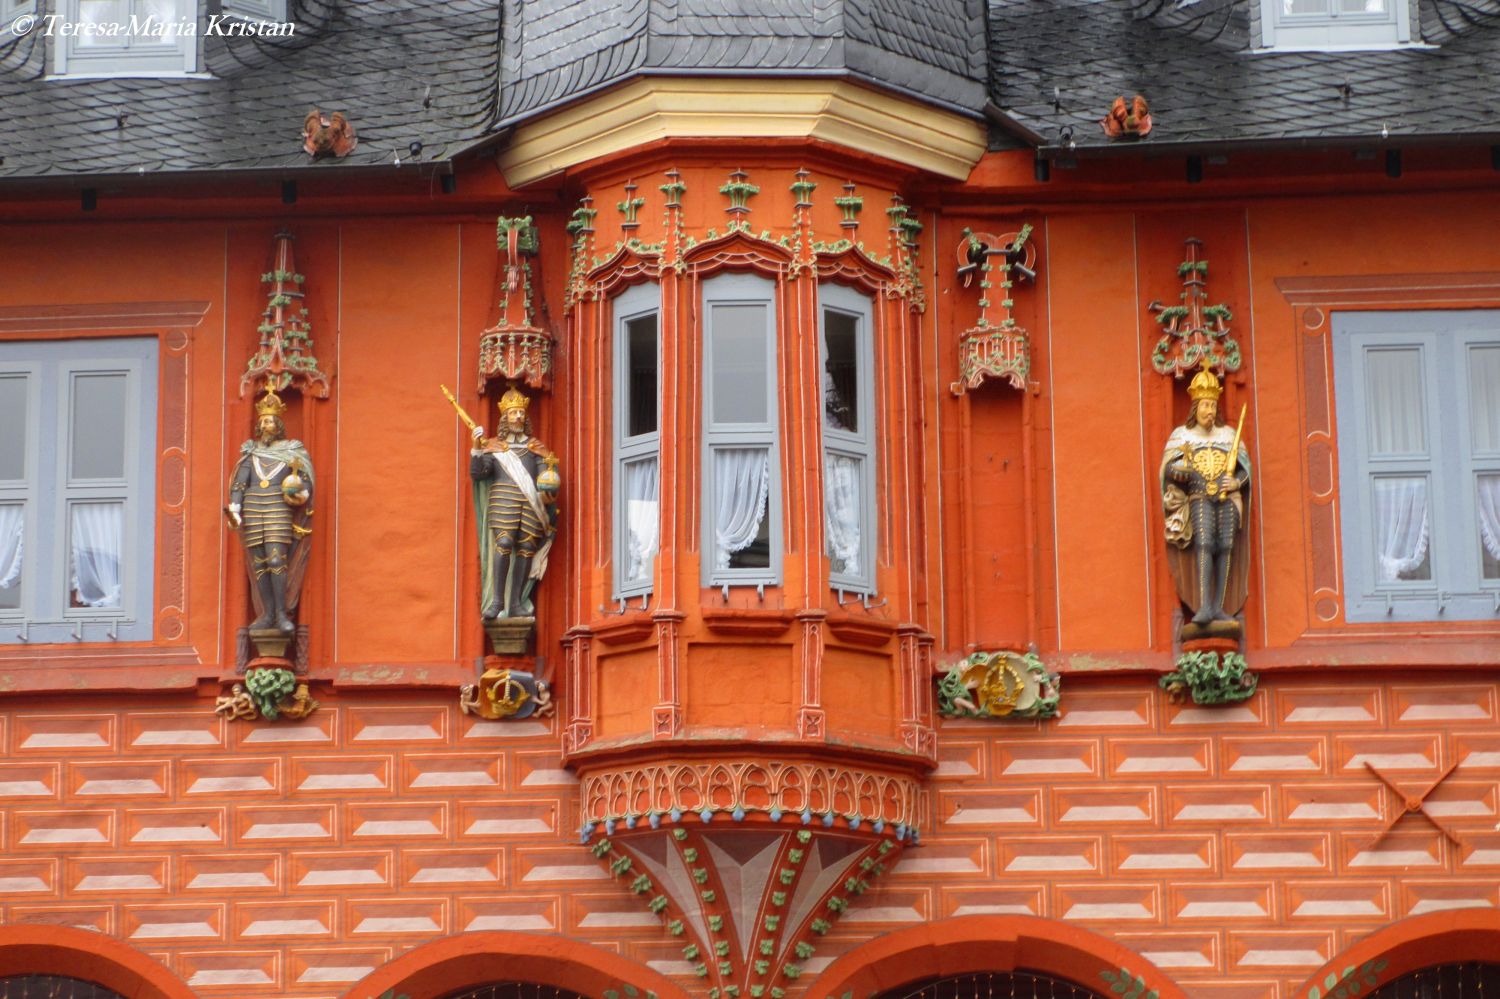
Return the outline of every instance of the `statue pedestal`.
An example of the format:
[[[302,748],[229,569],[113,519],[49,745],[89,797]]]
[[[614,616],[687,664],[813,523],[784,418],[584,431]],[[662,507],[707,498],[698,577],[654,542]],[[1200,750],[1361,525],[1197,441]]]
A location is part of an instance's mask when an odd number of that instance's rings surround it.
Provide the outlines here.
[[[257,659],[273,659],[288,660],[287,651],[296,637],[295,633],[288,634],[276,629],[248,629],[249,637],[255,648]]]
[[[501,618],[484,622],[484,627],[496,656],[520,656],[525,655],[529,641],[534,630],[535,618]]]
[[[1212,621],[1204,625],[1198,625],[1186,620],[1181,626],[1179,637],[1183,651],[1239,651],[1239,644],[1242,633],[1242,623],[1237,619]],[[1217,647],[1198,649],[1188,648],[1196,642],[1227,642],[1229,647],[1222,649]]]
[[[1188,625],[1183,628],[1183,640],[1181,644],[1181,653],[1186,654],[1191,653],[1210,652],[1223,655],[1240,652],[1240,644],[1237,636],[1232,638],[1210,637],[1189,638],[1187,631]]]

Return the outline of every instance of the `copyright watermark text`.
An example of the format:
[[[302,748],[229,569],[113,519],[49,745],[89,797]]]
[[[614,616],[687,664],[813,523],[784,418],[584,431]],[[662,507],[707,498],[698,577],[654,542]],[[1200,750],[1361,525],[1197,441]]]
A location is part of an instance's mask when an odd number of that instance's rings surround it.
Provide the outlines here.
[[[107,43],[128,38],[161,43],[171,43],[180,38],[205,37],[292,37],[295,33],[295,22],[251,21],[219,14],[208,15],[201,27],[197,19],[166,20],[150,15],[143,17],[132,15],[126,20],[112,21],[72,21],[59,14],[43,14],[27,13],[15,17],[7,27],[8,32],[17,37],[35,33],[42,36],[96,40]]]

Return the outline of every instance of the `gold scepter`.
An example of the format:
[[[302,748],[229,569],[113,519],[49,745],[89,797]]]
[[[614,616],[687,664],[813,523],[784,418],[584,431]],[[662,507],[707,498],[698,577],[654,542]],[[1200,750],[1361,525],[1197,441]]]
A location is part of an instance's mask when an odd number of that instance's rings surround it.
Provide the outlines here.
[[[476,422],[460,405],[451,391],[445,385],[440,383],[440,388],[443,394],[453,407],[460,419],[464,422],[471,432],[476,429],[480,429]]]
[[[1247,404],[1242,404],[1242,411],[1228,456],[1226,470],[1224,474],[1233,475],[1238,463],[1238,451],[1242,437],[1243,430],[1247,409]],[[1217,480],[1208,484],[1207,489],[1208,494],[1221,502],[1225,495],[1220,493],[1220,488]]]

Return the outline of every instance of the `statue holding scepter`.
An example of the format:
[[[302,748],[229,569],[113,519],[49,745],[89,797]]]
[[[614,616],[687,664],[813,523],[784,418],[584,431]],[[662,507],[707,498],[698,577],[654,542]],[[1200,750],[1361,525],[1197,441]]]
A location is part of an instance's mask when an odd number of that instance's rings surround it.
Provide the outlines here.
[[[496,436],[486,439],[482,427],[461,409],[445,386],[443,391],[468,426],[474,443],[469,458],[479,539],[481,571],[481,617],[488,623],[499,619],[528,620],[534,617],[533,589],[546,571],[548,555],[556,532],[556,496],[561,486],[556,457],[531,433],[527,411],[531,400],[512,387],[503,394],[498,405],[499,423]]]

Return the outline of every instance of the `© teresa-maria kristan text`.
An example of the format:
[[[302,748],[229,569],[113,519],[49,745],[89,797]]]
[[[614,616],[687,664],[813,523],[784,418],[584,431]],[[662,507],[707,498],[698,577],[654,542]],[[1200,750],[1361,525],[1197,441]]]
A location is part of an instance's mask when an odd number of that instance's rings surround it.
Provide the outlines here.
[[[12,21],[10,28],[12,34],[19,36],[36,31],[45,36],[103,39],[143,38],[165,42],[182,37],[195,37],[201,32],[197,19],[164,20],[151,15],[144,17],[132,14],[127,20],[99,22],[67,20],[60,14],[23,14]],[[204,21],[201,33],[205,36],[238,36],[289,37],[295,34],[295,22],[250,21],[219,14],[210,14]]]

